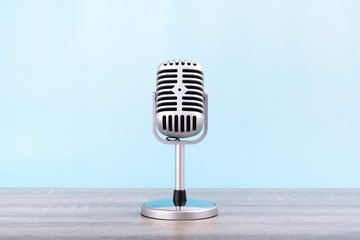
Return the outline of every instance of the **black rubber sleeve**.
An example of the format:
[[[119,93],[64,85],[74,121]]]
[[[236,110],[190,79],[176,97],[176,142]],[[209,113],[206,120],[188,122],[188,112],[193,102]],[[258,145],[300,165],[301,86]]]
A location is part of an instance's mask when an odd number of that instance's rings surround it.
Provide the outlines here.
[[[187,200],[186,195],[186,191],[184,190],[174,190],[173,198],[173,202],[175,206],[185,206]]]

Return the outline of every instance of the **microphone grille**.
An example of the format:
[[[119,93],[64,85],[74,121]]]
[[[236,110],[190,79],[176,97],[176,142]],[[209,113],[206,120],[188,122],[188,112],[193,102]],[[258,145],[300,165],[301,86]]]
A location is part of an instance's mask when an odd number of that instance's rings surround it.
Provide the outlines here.
[[[169,61],[160,65],[157,72],[156,105],[157,122],[159,130],[165,135],[175,137],[187,137],[196,135],[202,128],[204,115],[204,80],[202,68],[200,64],[189,61],[174,61],[172,62]]]

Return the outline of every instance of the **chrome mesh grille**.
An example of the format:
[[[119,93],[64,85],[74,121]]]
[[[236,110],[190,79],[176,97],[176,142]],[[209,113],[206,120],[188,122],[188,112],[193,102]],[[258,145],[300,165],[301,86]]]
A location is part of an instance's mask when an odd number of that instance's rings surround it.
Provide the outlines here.
[[[156,99],[156,110],[158,128],[164,135],[175,137],[187,137],[194,136],[201,131],[204,117],[204,77],[202,68],[199,64],[187,61],[174,61],[172,62],[169,61],[160,65],[157,72]]]

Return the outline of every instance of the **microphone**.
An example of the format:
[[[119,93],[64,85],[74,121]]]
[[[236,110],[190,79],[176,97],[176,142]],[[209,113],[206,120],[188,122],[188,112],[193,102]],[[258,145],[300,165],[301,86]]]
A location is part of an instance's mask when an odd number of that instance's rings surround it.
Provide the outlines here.
[[[202,130],[204,119],[204,85],[203,70],[200,64],[180,60],[175,62],[175,61],[160,64],[157,71],[156,106],[156,124],[159,131],[170,138],[175,138],[175,140],[195,136]],[[183,184],[178,184],[174,190],[173,201],[175,206],[180,210],[186,203],[186,193]],[[178,149],[179,152],[184,152],[184,149]],[[184,168],[181,165],[177,168]],[[176,182],[183,180],[179,179]]]
[[[184,184],[184,145],[194,144],[198,143],[204,139],[207,133],[208,127],[208,94],[204,92],[204,76],[202,67],[198,62],[177,60],[169,61],[160,64],[157,70],[156,91],[153,95],[153,133],[157,140],[165,144],[170,144],[175,145],[175,187],[172,199],[163,199],[147,202],[142,205],[141,214],[147,217],[161,219],[169,219],[176,220],[209,218],[217,215],[218,211],[218,207],[215,203],[203,200],[195,199],[187,199]],[[196,140],[183,140],[201,134]],[[159,136],[158,131],[167,138],[165,140]]]

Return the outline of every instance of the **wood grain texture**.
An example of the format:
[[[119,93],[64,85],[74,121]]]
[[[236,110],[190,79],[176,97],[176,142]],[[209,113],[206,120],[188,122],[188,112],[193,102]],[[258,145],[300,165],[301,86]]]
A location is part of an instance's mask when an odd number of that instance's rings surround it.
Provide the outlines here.
[[[190,221],[168,221],[145,218],[140,215],[140,207],[143,202],[160,198],[169,198],[172,194],[172,189],[15,189],[0,189],[0,239],[175,239],[179,240],[192,239],[329,239],[360,239],[360,189],[318,189],[314,190],[300,189],[288,189],[284,190],[274,189],[196,189],[188,190],[188,197],[197,198],[215,201],[219,206],[219,216],[209,219]]]

